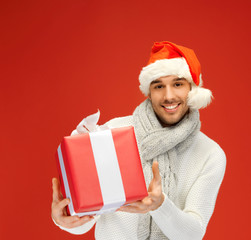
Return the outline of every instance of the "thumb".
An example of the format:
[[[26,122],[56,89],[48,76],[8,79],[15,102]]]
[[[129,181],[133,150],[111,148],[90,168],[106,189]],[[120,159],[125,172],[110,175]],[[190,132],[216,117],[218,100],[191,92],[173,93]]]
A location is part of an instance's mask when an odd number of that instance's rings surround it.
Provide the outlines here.
[[[159,173],[159,165],[157,161],[154,161],[152,165],[153,179],[157,181],[161,181],[161,177]]]
[[[61,200],[60,184],[57,178],[53,178],[52,181],[53,197],[53,201],[57,202]]]

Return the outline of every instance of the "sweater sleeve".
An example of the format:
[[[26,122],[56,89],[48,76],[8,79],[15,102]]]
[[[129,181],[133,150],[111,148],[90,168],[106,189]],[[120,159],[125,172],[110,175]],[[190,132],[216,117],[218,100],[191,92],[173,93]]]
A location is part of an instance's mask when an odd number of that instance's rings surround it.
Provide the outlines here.
[[[94,225],[100,216],[95,216],[94,219],[88,222],[87,223],[77,227],[73,228],[66,228],[56,223],[54,219],[52,219],[55,225],[59,227],[59,228],[72,234],[78,235],[83,234],[89,231]]]
[[[180,209],[170,200],[165,195],[165,199],[162,205],[157,210],[149,212],[156,223],[162,231],[169,239],[174,240],[186,239],[187,240],[198,240],[202,239],[205,233],[207,225],[213,212],[218,192],[225,173],[226,159],[225,155],[222,149],[219,147],[211,153],[208,160],[191,188],[186,198],[184,209]]]

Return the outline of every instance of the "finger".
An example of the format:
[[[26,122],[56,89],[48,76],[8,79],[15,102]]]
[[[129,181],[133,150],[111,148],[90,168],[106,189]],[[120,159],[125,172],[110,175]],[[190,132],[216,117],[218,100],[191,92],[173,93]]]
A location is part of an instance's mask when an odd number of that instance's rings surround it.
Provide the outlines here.
[[[119,211],[133,213],[138,213],[139,212],[139,208],[134,206],[128,205],[126,206],[122,206],[117,210]]]
[[[141,206],[141,208],[137,207],[139,206],[133,206],[129,205],[127,206],[123,206],[118,209],[118,211],[126,212],[131,213],[145,213],[149,211],[149,208],[146,206]]]
[[[145,208],[146,205],[147,207],[151,205],[152,203],[152,199],[150,197],[146,197],[140,201],[138,201],[134,202],[127,206],[131,206],[139,208]]]
[[[62,216],[61,219],[62,222],[66,224],[72,224],[72,223],[80,221],[81,218],[78,216]],[[85,219],[86,219],[89,217],[87,216],[82,217]]]
[[[63,210],[70,202],[71,201],[67,198],[66,198],[62,200],[57,204],[57,207],[61,210]]]
[[[57,178],[53,178],[52,181],[53,197],[53,201],[57,202],[61,200],[62,199],[60,189],[60,184]]]
[[[152,165],[153,179],[157,181],[161,181],[161,177],[159,173],[159,165],[157,161],[154,161]]]
[[[70,216],[62,218],[62,221],[65,227],[66,226],[68,228],[72,228],[80,226],[92,220],[93,219],[95,219],[91,216],[86,216],[80,217],[76,216],[68,217]]]
[[[77,227],[82,225],[94,219],[92,216],[86,216],[81,218],[79,218],[81,219],[77,221],[72,224],[72,227]]]
[[[129,205],[122,206],[118,209],[122,211],[137,212],[144,212],[151,207],[152,203],[152,199],[148,197],[145,197],[143,200],[130,203]]]

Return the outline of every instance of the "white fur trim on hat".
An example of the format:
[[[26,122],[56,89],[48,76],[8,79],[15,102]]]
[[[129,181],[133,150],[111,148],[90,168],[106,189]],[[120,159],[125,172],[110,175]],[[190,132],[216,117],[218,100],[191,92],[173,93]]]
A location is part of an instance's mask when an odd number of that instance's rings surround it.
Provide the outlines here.
[[[179,77],[183,77],[187,79],[188,81],[192,83],[193,81],[188,65],[186,61],[183,57],[178,58],[166,59],[158,60],[156,61],[143,68],[139,76],[140,85],[139,88],[146,97],[149,93],[149,89],[151,82],[161,77],[167,76],[170,75],[175,75]]]

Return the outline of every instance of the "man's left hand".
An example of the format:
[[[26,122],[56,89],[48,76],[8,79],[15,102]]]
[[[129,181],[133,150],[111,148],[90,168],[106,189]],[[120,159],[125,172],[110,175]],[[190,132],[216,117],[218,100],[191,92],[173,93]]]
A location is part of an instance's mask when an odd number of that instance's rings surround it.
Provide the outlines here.
[[[153,162],[152,167],[153,174],[153,178],[150,184],[149,185],[148,192],[148,196],[143,199],[144,200],[134,202],[129,204],[130,205],[120,207],[118,210],[119,211],[127,212],[132,213],[147,213],[147,212],[155,210],[161,206],[164,200],[164,195],[162,192],[161,177],[159,173],[158,162]]]

